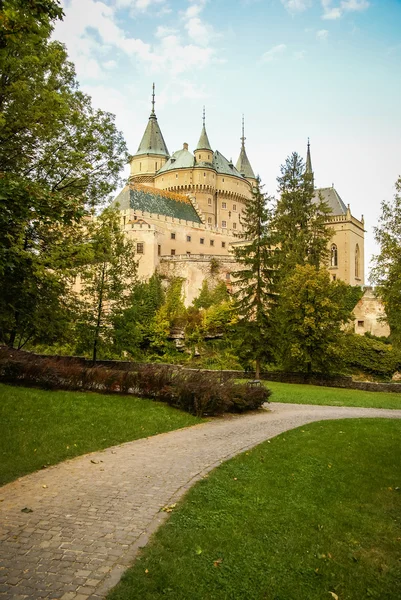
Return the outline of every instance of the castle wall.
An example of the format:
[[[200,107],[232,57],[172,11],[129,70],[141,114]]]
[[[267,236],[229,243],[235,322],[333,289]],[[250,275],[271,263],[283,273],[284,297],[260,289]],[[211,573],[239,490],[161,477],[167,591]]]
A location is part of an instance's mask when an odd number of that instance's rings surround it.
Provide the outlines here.
[[[131,159],[130,166],[130,177],[136,176],[136,180],[139,177],[143,178],[141,183],[153,185],[153,178],[156,173],[166,162],[168,158],[158,155],[152,154],[135,156]],[[151,176],[151,178],[145,176]]]
[[[390,329],[387,322],[382,320],[385,316],[385,311],[383,303],[376,295],[372,287],[366,287],[363,296],[354,309],[355,322],[354,320],[355,329],[355,333],[362,335],[368,332],[376,336],[383,336],[388,337],[390,334]]]

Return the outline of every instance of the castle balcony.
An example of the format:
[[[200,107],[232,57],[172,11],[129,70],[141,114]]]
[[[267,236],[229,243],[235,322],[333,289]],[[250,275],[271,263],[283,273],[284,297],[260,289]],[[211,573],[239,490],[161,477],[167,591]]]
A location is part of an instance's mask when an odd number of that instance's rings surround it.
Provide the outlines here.
[[[230,255],[203,254],[202,254],[180,254],[176,255],[164,255],[160,256],[160,261],[163,262],[197,261],[197,262],[201,261],[208,262],[212,259],[214,259],[219,261],[230,262],[234,263],[235,261],[234,257]]]

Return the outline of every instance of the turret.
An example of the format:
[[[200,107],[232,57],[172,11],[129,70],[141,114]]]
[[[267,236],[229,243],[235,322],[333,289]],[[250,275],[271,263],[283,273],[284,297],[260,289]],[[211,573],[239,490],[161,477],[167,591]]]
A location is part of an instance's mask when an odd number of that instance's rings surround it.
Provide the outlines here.
[[[244,115],[242,118],[242,128],[241,147],[240,155],[236,164],[236,169],[240,172],[242,176],[246,178],[253,187],[255,185],[257,180],[254,173],[249,160],[246,153],[245,146],[244,123]]]
[[[201,134],[196,148],[194,152],[195,156],[196,164],[201,162],[206,163],[212,163],[213,155],[213,151],[210,144],[206,130],[205,121],[205,107],[203,107],[203,124]]]
[[[169,153],[156,117],[155,110],[155,86],[153,83],[152,98],[152,107],[150,117],[137,151],[133,156],[130,163],[131,167],[130,179],[141,183],[151,185],[153,184],[154,176],[157,172],[165,163],[169,157]]]

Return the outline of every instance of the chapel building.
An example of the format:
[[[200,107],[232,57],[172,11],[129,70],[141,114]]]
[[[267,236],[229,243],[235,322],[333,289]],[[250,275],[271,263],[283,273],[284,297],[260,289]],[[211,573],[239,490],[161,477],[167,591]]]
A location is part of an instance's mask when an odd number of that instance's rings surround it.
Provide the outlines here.
[[[232,253],[232,245],[238,242],[238,233],[242,231],[241,214],[247,202],[252,201],[252,192],[257,180],[246,152],[243,122],[240,151],[236,165],[211,145],[206,129],[205,112],[199,140],[194,151],[190,152],[188,144],[184,143],[182,149],[170,155],[155,113],[155,96],[153,85],[152,106],[150,116],[137,152],[131,157],[129,182],[111,204],[121,210],[121,226],[136,243],[139,277],[147,279],[156,271],[167,277],[183,277],[185,302],[188,306],[198,294],[204,279],[217,276],[231,286],[231,272],[237,269]],[[335,231],[330,243],[330,271],[332,279],[340,279],[352,285],[364,285],[364,222],[352,216],[350,206],[346,206],[335,189],[331,188],[316,189],[316,198],[320,194],[332,210],[326,225]],[[310,147],[308,140],[306,169],[313,174]]]

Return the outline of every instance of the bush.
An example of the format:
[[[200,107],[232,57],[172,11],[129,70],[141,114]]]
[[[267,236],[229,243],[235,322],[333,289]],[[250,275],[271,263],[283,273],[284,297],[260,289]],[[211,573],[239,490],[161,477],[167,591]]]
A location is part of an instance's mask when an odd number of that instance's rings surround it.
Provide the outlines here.
[[[130,370],[113,369],[102,366],[89,367],[79,359],[48,358],[34,355],[25,352],[12,350],[2,347],[0,351],[0,378],[3,382],[41,387],[47,389],[84,390],[103,392],[132,394],[157,400],[199,416],[221,414],[225,412],[242,412],[259,408],[272,393],[264,387],[251,388],[245,384],[237,384],[232,376],[224,373],[186,370],[167,365],[133,364]]]
[[[341,349],[341,353],[345,366],[349,368],[358,369],[371,374],[382,377],[391,377],[394,372],[401,369],[401,353],[388,344],[366,336],[360,336],[356,334],[347,334],[344,337]]]

